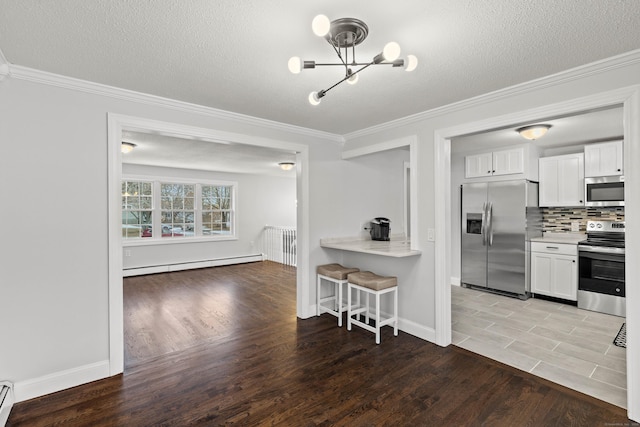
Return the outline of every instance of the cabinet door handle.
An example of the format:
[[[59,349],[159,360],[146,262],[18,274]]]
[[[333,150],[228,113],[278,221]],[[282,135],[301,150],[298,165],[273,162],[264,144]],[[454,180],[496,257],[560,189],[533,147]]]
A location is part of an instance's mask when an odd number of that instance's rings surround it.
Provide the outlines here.
[[[618,168],[617,170],[618,172],[622,170]]]
[[[576,261],[574,260],[571,261],[574,263],[576,263]]]
[[[545,247],[548,249],[559,249],[559,247],[547,246]]]

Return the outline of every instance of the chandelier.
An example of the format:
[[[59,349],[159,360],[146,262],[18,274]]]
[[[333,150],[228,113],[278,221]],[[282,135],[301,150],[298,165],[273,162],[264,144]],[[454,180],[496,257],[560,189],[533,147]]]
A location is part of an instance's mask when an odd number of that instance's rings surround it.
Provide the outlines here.
[[[317,15],[312,22],[312,30],[318,37],[324,37],[334,50],[340,61],[333,63],[318,63],[314,61],[302,61],[297,55],[288,60],[288,68],[292,73],[297,74],[303,69],[311,69],[321,66],[339,66],[344,68],[344,78],[326,89],[310,92],[308,100],[313,105],[318,105],[327,92],[345,81],[350,84],[355,84],[358,80],[360,72],[372,65],[390,65],[395,68],[401,67],[408,71],[413,71],[417,67],[418,61],[416,55],[407,55],[406,60],[400,57],[401,49],[397,42],[390,42],[385,45],[383,51],[377,55],[369,62],[357,62],[355,47],[365,40],[368,34],[368,27],[363,21],[353,18],[343,18],[332,21],[324,15]]]

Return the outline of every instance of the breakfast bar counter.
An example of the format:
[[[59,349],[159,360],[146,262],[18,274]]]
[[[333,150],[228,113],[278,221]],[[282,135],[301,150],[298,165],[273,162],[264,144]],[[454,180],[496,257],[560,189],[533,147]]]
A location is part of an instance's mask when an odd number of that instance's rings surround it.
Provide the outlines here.
[[[320,246],[324,248],[328,248],[376,255],[399,258],[417,256],[421,254],[420,250],[411,249],[410,240],[400,237],[391,236],[391,241],[377,241],[356,237],[337,237],[320,239]]]

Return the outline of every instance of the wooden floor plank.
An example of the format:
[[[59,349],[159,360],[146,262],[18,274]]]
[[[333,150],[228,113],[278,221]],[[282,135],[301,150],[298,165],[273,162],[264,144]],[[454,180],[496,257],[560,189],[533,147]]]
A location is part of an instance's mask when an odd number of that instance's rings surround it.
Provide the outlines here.
[[[453,346],[442,348],[401,332],[395,338],[390,327],[383,328],[380,346],[375,344],[374,335],[357,327],[350,332],[336,326],[335,318],[327,314],[304,320],[295,318],[295,269],[268,262],[128,278],[125,282],[125,373],[15,405],[7,426],[179,426],[188,425],[379,426],[476,425],[500,426],[599,425],[628,422],[625,410]]]

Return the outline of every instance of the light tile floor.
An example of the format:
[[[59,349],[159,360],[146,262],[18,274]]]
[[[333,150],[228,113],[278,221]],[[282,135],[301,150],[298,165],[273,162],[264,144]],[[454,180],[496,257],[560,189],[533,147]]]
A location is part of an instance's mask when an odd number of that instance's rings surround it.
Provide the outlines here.
[[[493,359],[626,409],[626,349],[613,345],[613,341],[625,318],[578,309],[574,306],[531,298],[525,301],[452,285],[452,344]]]

